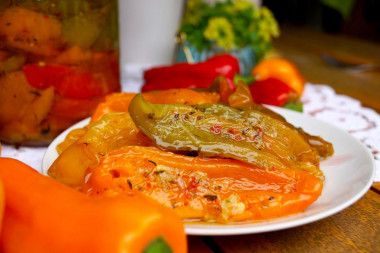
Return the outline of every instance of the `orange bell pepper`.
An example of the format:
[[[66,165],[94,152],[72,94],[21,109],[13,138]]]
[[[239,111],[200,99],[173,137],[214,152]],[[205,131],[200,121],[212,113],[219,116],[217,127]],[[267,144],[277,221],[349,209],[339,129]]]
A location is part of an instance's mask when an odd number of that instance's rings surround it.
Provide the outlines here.
[[[279,80],[287,84],[291,88],[296,91],[299,96],[301,96],[304,88],[305,83],[304,79],[298,70],[295,64],[286,59],[282,58],[270,58],[262,61],[257,64],[253,69],[251,73],[252,76],[256,77],[256,80],[265,80],[269,78],[274,78]]]
[[[4,192],[2,181],[0,179],[0,233],[1,235],[2,224],[4,212],[5,203]],[[0,145],[0,152],[1,150],[1,143]]]
[[[309,206],[320,196],[323,186],[322,181],[304,171],[288,169],[284,170],[270,169],[262,169],[233,159],[191,157],[163,151],[153,147],[128,146],[112,152],[101,161],[100,166],[88,170],[83,186],[83,192],[92,195],[96,195],[140,192],[169,207],[173,208],[181,218],[195,218],[208,221],[228,222],[235,221],[258,220],[279,217],[304,211]]]
[[[37,253],[52,252],[57,253],[110,252],[156,252],[153,247],[163,246],[167,252],[186,252],[187,247],[183,224],[173,211],[154,202],[143,196],[136,194],[132,196],[110,196],[98,198],[93,198],[63,185],[38,173],[30,167],[17,160],[8,158],[0,158],[0,177],[3,182],[6,196],[3,223],[3,228],[0,238],[0,251],[5,253],[22,252]]]

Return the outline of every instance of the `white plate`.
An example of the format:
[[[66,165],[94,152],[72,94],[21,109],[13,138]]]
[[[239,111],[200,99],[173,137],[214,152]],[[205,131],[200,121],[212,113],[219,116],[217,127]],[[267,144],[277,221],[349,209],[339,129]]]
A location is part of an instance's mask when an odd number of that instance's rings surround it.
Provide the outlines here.
[[[332,215],[348,207],[362,197],[370,187],[373,181],[375,170],[375,163],[372,155],[363,144],[349,134],[338,128],[309,116],[285,109],[270,107],[285,117],[288,121],[296,126],[300,126],[307,132],[314,135],[318,135],[333,143],[335,151],[333,156],[321,162],[321,168],[325,175],[324,188],[320,198],[302,213],[286,217],[256,222],[223,225],[219,224],[201,223],[185,223],[185,230],[188,235],[227,235],[248,234],[272,231],[294,227],[316,221]],[[63,141],[68,132],[75,128],[79,128],[88,124],[89,119],[86,119],[73,126],[64,132],[55,139],[48,148],[43,160],[43,173],[45,174],[50,166],[57,157],[56,147],[58,143]]]

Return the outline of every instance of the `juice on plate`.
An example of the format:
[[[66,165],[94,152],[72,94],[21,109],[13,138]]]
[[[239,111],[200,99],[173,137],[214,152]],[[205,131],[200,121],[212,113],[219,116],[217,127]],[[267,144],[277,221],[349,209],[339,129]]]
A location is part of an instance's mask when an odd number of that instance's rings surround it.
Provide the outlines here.
[[[103,98],[107,94],[120,90],[119,71],[117,0],[80,0],[76,1],[28,0],[10,1],[0,1],[0,140],[13,144],[40,145],[46,145],[61,132],[68,127],[82,119],[90,116],[96,106]]]

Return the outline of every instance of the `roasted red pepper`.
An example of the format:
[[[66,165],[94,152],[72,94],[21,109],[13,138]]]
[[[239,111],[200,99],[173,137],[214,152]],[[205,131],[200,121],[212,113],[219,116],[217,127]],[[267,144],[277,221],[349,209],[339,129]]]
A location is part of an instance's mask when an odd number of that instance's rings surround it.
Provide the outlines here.
[[[21,67],[29,84],[38,89],[44,89],[54,85],[55,91],[59,94],[66,97],[80,99],[84,99],[102,96],[110,92],[109,84],[101,77],[97,77],[90,71],[75,67],[69,67],[64,65],[50,64],[31,64]]]
[[[277,79],[273,78],[269,78],[264,80],[255,82],[249,86],[251,93],[253,99],[255,103],[272,105],[281,107],[291,100],[296,100],[298,97],[297,93],[285,83]]]
[[[147,70],[144,74],[145,83],[142,88],[143,92],[154,90],[163,90],[175,88],[206,88],[210,86],[215,78],[221,75],[232,81],[235,75],[240,73],[239,64],[238,60],[234,56],[227,54],[221,54],[213,57],[203,62],[194,64],[182,63],[176,64],[169,66],[158,67]]]

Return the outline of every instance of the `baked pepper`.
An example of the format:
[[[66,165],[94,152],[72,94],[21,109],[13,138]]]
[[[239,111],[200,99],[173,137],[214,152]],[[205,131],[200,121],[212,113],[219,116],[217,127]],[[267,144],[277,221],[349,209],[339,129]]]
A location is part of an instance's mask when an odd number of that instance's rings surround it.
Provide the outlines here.
[[[115,93],[107,96],[104,102],[99,104],[92,117],[92,121],[85,129],[77,130],[68,136],[62,144],[58,144],[61,150],[65,149],[53,163],[48,172],[50,176],[59,181],[72,187],[79,187],[83,178],[84,173],[88,166],[92,166],[100,161],[108,152],[126,145],[139,145],[143,146],[152,145],[151,141],[137,128],[127,112],[129,104],[136,93]],[[143,94],[144,98],[154,103],[178,103],[195,104],[215,102],[220,97],[215,93],[198,92],[188,89],[172,89],[162,91],[146,93]]]
[[[225,76],[220,75],[222,76],[217,76],[213,81],[211,85],[207,88],[203,90],[205,90],[219,93],[220,97],[220,100],[223,102],[227,102],[229,98],[235,91],[236,90],[235,81],[225,77]]]
[[[62,30],[61,23],[51,15],[45,13],[41,13],[24,8],[14,7],[7,8],[7,5],[2,5],[0,16],[0,36],[2,39],[2,47],[4,46],[40,56],[52,57],[58,54],[59,50],[64,44],[64,40],[62,34]]]
[[[153,147],[147,147],[129,146],[111,152],[101,163],[98,167],[91,168],[87,173],[83,188],[86,193],[92,195],[109,195],[121,193],[129,194],[139,192],[171,208],[183,219],[198,219],[206,221],[228,222],[267,219],[302,212],[320,196],[323,186],[321,180],[305,172],[298,170],[289,170],[263,169],[232,159],[208,158],[192,157],[165,152]]]
[[[108,152],[126,145],[137,145],[146,146],[151,145],[151,141],[135,126],[128,113],[118,112],[120,113],[109,113],[103,116],[101,119],[94,122],[87,126],[77,141],[70,145],[61,153],[48,170],[48,174],[54,179],[71,187],[78,188],[80,185],[83,179],[85,171],[88,167],[98,163]]]
[[[108,196],[93,198],[63,185],[52,179],[42,175],[22,162],[8,158],[0,158],[0,177],[3,183],[6,196],[3,223],[3,229],[0,236],[0,250],[5,253],[22,252],[36,252],[40,253],[49,252],[61,253],[106,252],[186,252],[186,237],[182,222],[172,210],[160,205],[137,193],[129,196]],[[157,251],[158,247],[162,251]]]
[[[253,100],[251,92],[248,86],[244,82],[240,81],[236,83],[236,89],[228,98],[228,102],[229,106],[234,107],[251,107],[256,105],[255,101]]]
[[[29,84],[38,89],[44,89],[54,85],[56,93],[65,97],[77,99],[88,99],[94,97],[101,97],[113,91],[117,91],[117,87],[111,87],[109,80],[107,80],[102,76],[94,74],[90,69],[88,70],[78,67],[71,67],[63,65],[43,63],[36,63],[23,66],[22,69],[27,79]]]
[[[203,156],[215,156],[232,158],[252,164],[261,168],[294,169],[301,169],[307,171],[316,176],[323,178],[323,174],[319,167],[319,156],[317,152],[294,127],[289,127],[289,123],[280,120],[252,107],[242,108],[234,108],[219,104],[206,104],[193,106],[174,104],[167,105],[159,104],[152,104],[147,101],[139,94],[130,102],[129,112],[137,127],[143,131],[161,149],[186,152],[195,152]]]
[[[212,103],[218,103],[220,95],[217,92],[209,91],[198,92],[192,89],[176,88],[172,89],[165,90],[159,91],[155,91],[143,93],[145,99],[152,103],[159,103],[163,104],[170,103],[177,103],[193,105],[193,104]],[[91,117],[92,122],[96,120],[101,118],[104,114],[111,112],[128,112],[128,107],[130,102],[137,93],[129,93],[125,92],[123,93],[113,93],[105,97],[105,100],[98,105]]]
[[[0,139],[10,143],[21,143],[25,141],[43,140],[47,137],[45,132],[42,132],[43,127],[41,127],[49,113],[50,108],[54,102],[54,89],[53,87],[40,90],[29,85],[22,71],[14,71],[12,72],[0,77]]]
[[[142,92],[145,92],[153,90],[163,90],[175,88],[205,88],[209,87],[215,78],[220,75],[225,76],[228,80],[233,80],[235,74],[239,74],[239,62],[234,56],[227,54],[222,54],[210,58],[203,62],[193,64],[183,63],[179,63],[169,66],[158,67],[147,70],[144,74],[145,83],[142,88]]]

